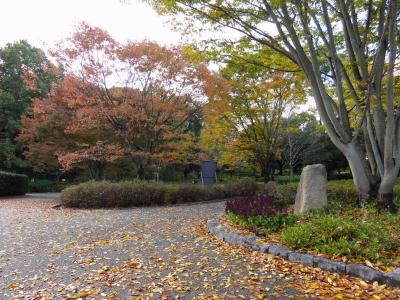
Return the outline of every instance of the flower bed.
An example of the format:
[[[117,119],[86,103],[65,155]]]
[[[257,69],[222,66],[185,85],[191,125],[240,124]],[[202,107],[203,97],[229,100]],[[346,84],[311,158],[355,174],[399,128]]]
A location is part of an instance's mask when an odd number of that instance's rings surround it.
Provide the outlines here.
[[[344,261],[362,262],[384,270],[393,267],[400,267],[400,214],[393,214],[386,212],[380,212],[372,207],[362,208],[357,207],[353,186],[347,180],[328,183],[328,208],[299,216],[293,215],[291,206],[284,203],[294,203],[287,195],[294,192],[294,188],[289,185],[278,186],[277,196],[249,197],[228,201],[226,208],[226,218],[230,221],[244,229],[266,237],[271,240],[287,246],[292,250],[298,250],[340,259]],[[290,191],[286,194],[281,191],[288,186]],[[289,201],[276,200],[280,197],[284,199]]]

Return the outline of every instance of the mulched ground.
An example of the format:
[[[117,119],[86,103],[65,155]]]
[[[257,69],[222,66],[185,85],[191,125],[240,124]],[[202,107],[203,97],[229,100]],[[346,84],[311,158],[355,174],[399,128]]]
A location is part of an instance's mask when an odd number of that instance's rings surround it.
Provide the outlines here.
[[[368,284],[357,279],[322,272],[317,269],[299,266],[268,255],[225,244],[204,232],[204,222],[223,213],[225,203],[219,202],[163,207],[138,208],[118,210],[75,210],[65,209],[57,210],[50,208],[57,204],[59,200],[26,198],[0,199],[0,299],[76,299],[80,298],[95,299],[276,299],[301,299],[305,298],[338,299],[356,298],[361,299],[400,298],[399,291],[375,284]]]

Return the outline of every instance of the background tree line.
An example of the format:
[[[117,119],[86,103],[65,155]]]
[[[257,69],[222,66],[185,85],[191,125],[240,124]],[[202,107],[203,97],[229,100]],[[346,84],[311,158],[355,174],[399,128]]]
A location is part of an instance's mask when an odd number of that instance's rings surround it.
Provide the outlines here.
[[[29,173],[32,177],[82,179],[124,179],[128,178],[178,180],[198,178],[199,166],[202,159],[215,159],[224,173],[259,177],[267,181],[278,175],[298,173],[303,165],[313,163],[324,163],[332,175],[347,168],[346,162],[327,137],[326,133],[313,112],[299,112],[307,97],[303,75],[299,72],[290,73],[268,69],[253,63],[243,63],[238,54],[229,58],[218,73],[210,71],[204,62],[208,60],[204,52],[201,56],[189,47],[164,47],[149,41],[120,44],[105,31],[82,23],[74,34],[52,50],[50,59],[40,50],[23,41],[8,45],[0,50],[1,122],[1,169]],[[288,60],[280,58],[283,64],[293,64]]]

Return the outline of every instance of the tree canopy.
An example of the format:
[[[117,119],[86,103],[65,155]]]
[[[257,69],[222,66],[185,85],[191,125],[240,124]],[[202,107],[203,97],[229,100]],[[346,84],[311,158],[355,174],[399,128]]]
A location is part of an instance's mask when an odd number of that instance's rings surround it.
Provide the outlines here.
[[[266,181],[273,179],[273,168],[275,161],[280,159],[284,131],[283,126],[285,117],[292,109],[305,102],[305,94],[302,84],[303,79],[299,74],[274,71],[258,66],[249,64],[242,64],[233,58],[221,72],[231,85],[230,96],[223,99],[224,103],[218,103],[211,101],[206,109],[205,124],[202,135],[203,148],[213,152],[221,165],[236,166],[245,162],[250,163],[254,161]]]
[[[190,25],[193,29],[193,19],[200,21],[202,28],[223,29],[229,29],[238,32],[246,42],[248,51],[268,49],[287,58],[303,72],[308,82],[320,116],[330,138],[337,148],[346,156],[362,201],[367,201],[378,193],[382,206],[393,209],[393,187],[400,168],[400,132],[398,107],[399,99],[396,92],[399,88],[399,4],[397,0],[365,1],[350,0],[324,1],[263,1],[259,0],[243,1],[230,0],[226,1],[204,0],[167,0],[163,1],[149,1],[162,13],[180,14],[190,20]],[[227,44],[231,44],[224,35],[214,35]]]
[[[184,57],[180,48],[167,48],[148,41],[121,44],[116,41],[105,31],[82,23],[76,32],[52,53],[63,67],[65,74],[64,79],[54,86],[46,99],[35,100],[33,108],[23,121],[24,127],[19,140],[28,143],[27,156],[44,168],[53,160],[52,167],[56,167],[59,162],[65,170],[80,164],[88,163],[97,170],[94,174],[103,174],[104,164],[115,160],[122,156],[129,157],[137,164],[138,170],[150,165],[157,166],[167,163],[188,163],[197,159],[193,120],[204,102],[217,97],[226,90],[224,80],[211,72],[202,64],[193,64]]]
[[[0,49],[0,168],[7,169],[23,168],[27,166],[28,162],[23,159],[22,154],[23,150],[22,146],[13,140],[18,134],[21,126],[20,119],[30,107],[32,99],[37,97],[41,98],[46,96],[50,89],[51,84],[57,78],[53,64],[49,61],[43,51],[32,46],[27,41],[21,41],[9,44]],[[34,84],[35,88],[31,88]]]

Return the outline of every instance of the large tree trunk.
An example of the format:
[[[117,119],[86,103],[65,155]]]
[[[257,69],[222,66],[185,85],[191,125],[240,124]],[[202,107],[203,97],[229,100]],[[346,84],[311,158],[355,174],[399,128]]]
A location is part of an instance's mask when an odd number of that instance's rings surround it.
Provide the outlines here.
[[[143,166],[143,164],[140,164],[138,171],[138,176],[140,180],[144,180],[145,178],[145,170]]]
[[[91,162],[88,164],[88,168],[90,173],[91,179],[95,180],[96,181],[100,181],[105,179],[105,164],[100,162]]]
[[[374,195],[374,186],[373,177],[371,173],[368,168],[367,163],[365,159],[364,154],[356,142],[351,143],[347,144],[343,152],[349,164],[355,186],[358,192],[360,205],[364,205],[371,200]]]
[[[261,165],[261,170],[264,181],[266,183],[272,180],[273,180],[272,172],[273,170],[272,165],[273,164],[268,161],[267,162]]]
[[[397,177],[397,171],[395,170],[389,172],[380,180],[373,176],[364,157],[364,154],[358,144],[351,143],[346,146],[346,151],[343,151],[347,159],[353,176],[353,180],[359,195],[360,204],[364,205],[374,199],[378,198],[378,208],[388,210],[395,213],[397,210],[394,200],[394,195],[393,191]]]
[[[397,177],[397,172],[392,172],[392,174],[386,175],[384,177],[380,184],[379,188],[378,203],[378,208],[381,209],[385,209],[390,211],[391,212],[397,212],[397,210],[396,206],[394,202],[394,187]]]

